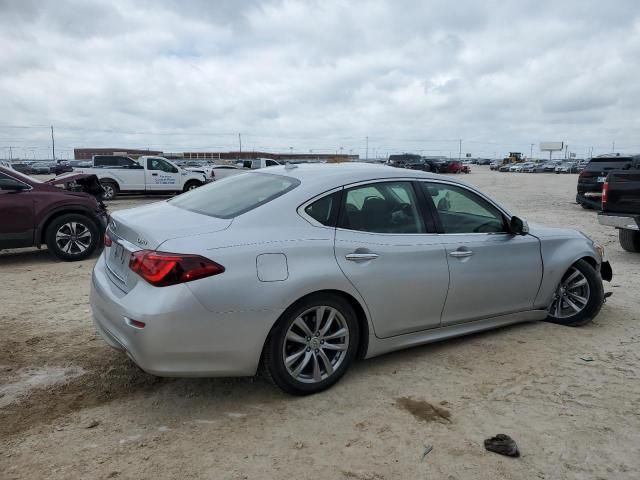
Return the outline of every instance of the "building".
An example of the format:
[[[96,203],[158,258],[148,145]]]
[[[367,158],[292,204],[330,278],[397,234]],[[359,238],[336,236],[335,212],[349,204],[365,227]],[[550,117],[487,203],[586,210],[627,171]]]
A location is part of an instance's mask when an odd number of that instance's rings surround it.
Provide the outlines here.
[[[165,152],[154,150],[131,149],[123,148],[74,148],[74,158],[77,160],[91,160],[94,155],[125,155],[136,158],[142,155],[157,155],[174,160],[190,160],[194,159],[211,160],[234,161],[240,159],[245,159],[266,158],[284,162],[290,161],[294,162],[317,161],[355,161],[359,160],[359,155],[312,153],[297,154],[293,153],[273,153],[257,151],[239,152],[241,151],[219,152]]]

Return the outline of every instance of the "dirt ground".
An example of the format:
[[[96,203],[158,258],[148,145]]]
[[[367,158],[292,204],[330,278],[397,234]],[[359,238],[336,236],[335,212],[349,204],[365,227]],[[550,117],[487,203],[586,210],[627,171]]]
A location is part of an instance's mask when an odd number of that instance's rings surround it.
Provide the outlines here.
[[[640,293],[640,255],[621,251],[615,230],[599,226],[594,212],[584,210],[574,203],[576,175],[495,173],[477,165],[464,180],[479,187],[531,222],[579,228],[606,246],[615,277],[604,289],[613,293],[594,323],[584,328],[568,328],[542,322],[517,325],[490,332],[416,348],[357,363],[333,389],[307,398],[289,397],[261,379],[160,379],[144,373],[94,335],[88,302],[90,275],[95,258],[77,263],[61,263],[44,251],[0,252],[0,479],[132,478],[141,479],[205,478],[218,479],[320,478],[325,479],[638,479],[640,474]],[[484,451],[483,439],[503,432],[517,440],[522,457],[515,459]],[[111,210],[139,205],[154,199],[124,199],[111,202]]]

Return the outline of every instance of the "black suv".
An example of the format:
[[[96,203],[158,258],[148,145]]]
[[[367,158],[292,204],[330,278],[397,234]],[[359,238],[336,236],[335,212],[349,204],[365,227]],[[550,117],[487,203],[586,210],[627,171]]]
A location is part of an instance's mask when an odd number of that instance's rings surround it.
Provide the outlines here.
[[[640,162],[640,155],[632,155],[609,154],[591,158],[589,162],[580,174],[578,178],[576,202],[586,209],[600,209],[602,200],[602,191],[603,185],[609,172],[613,170],[627,170]]]

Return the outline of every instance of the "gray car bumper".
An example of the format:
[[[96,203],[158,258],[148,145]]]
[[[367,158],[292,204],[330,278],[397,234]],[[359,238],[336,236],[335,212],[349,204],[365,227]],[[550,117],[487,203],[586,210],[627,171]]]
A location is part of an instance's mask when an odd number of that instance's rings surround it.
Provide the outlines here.
[[[149,373],[161,376],[233,376],[254,375],[257,369],[268,328],[251,328],[257,313],[235,312],[215,313],[205,309],[184,284],[160,288],[152,286],[140,280],[133,289],[126,293],[119,289],[108,277],[103,254],[94,268],[90,297],[94,323],[99,334],[110,346],[124,351],[136,364]],[[144,328],[136,328],[126,319],[131,319],[146,323]]]
[[[598,222],[602,225],[609,226],[617,228],[635,230],[640,230],[640,228],[635,217],[633,216],[621,216],[605,214],[600,213],[598,216]]]

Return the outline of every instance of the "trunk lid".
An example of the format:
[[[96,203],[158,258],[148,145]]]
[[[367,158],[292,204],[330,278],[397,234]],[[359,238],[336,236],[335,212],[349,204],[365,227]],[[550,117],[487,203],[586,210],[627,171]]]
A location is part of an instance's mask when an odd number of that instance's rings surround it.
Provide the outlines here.
[[[206,234],[224,230],[230,226],[233,220],[217,218],[189,211],[172,205],[166,202],[158,202],[141,207],[114,212],[111,216],[108,233],[112,240],[112,245],[105,248],[105,257],[111,280],[120,288],[127,293],[137,283],[138,277],[129,268],[129,262],[132,252],[139,250],[155,250],[168,240]]]

